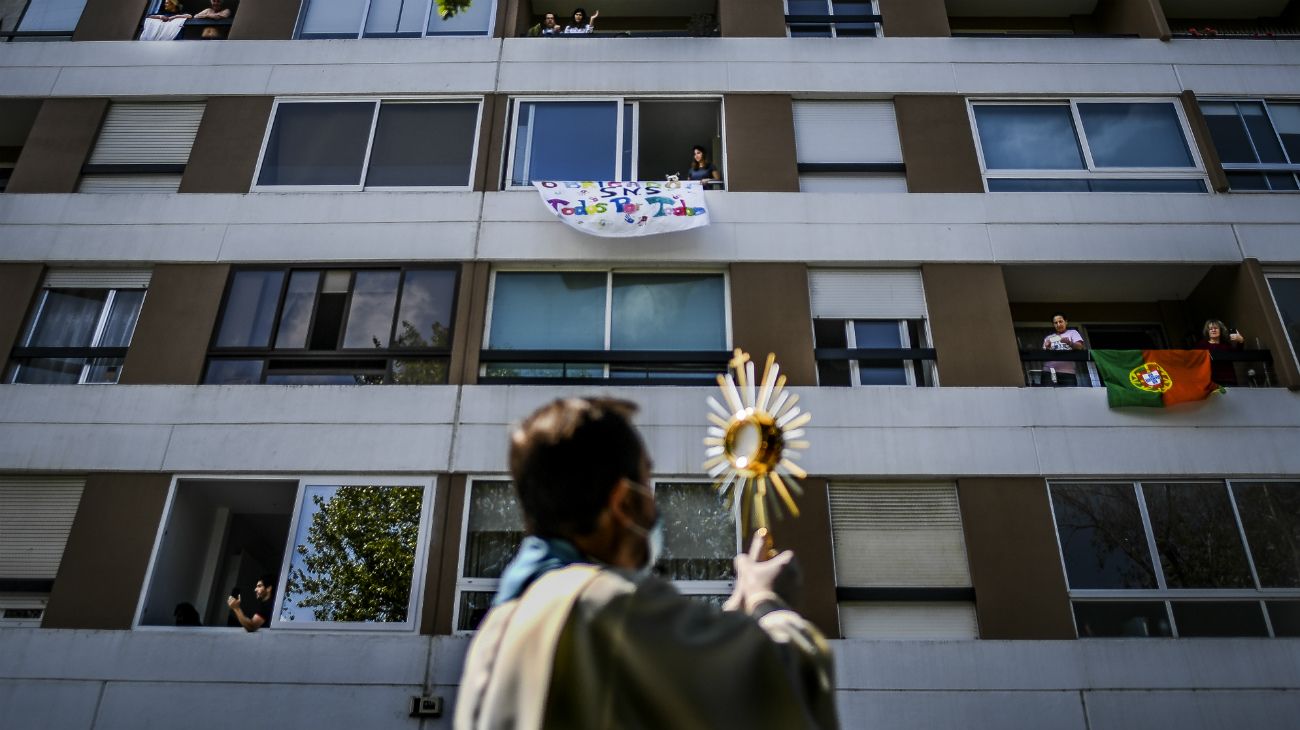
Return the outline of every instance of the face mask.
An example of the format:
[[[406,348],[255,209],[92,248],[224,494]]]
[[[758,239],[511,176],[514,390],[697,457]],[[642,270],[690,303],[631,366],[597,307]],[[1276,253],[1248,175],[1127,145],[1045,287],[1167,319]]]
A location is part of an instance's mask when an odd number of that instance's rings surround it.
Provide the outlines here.
[[[663,517],[656,509],[656,518],[648,530],[634,523],[630,523],[634,530],[646,537],[647,541],[647,555],[646,562],[638,568],[635,574],[638,579],[648,577],[662,555],[664,544]],[[629,481],[634,490],[653,500],[653,492],[643,485]]]

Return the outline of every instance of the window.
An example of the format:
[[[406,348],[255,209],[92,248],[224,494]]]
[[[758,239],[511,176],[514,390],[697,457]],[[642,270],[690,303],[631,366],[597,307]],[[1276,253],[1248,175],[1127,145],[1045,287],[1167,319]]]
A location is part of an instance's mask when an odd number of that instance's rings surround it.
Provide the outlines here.
[[[194,103],[123,104],[114,103],[110,106],[92,153],[83,169],[78,191],[85,193],[174,193],[178,190],[205,107],[204,102]]]
[[[453,268],[412,266],[400,268],[327,269],[248,269],[232,273],[203,381],[208,384],[264,383],[272,384],[435,384],[447,382],[458,273]]]
[[[0,30],[9,34],[12,40],[70,40],[86,4],[86,0],[29,0],[25,3],[20,0],[12,0],[4,3],[4,17],[0,19]]]
[[[5,382],[37,384],[118,383],[126,353],[140,312],[150,275],[148,271],[74,270],[55,270],[48,274],[38,295],[10,360]]]
[[[829,492],[836,579],[842,637],[847,638],[897,639],[972,639],[978,636],[973,593],[955,484],[948,483],[930,484],[858,484],[832,483]]]
[[[1300,352],[1300,273],[1294,274],[1270,274],[1267,278],[1275,304],[1289,340],[1293,357]]]
[[[1203,101],[1200,106],[1228,179],[1232,191],[1300,191],[1300,103],[1244,101]]]
[[[725,370],[730,339],[725,275],[718,273],[646,273],[613,271],[497,271],[493,279],[486,346],[479,359],[484,363],[481,382],[535,382],[539,379],[562,380],[613,379],[645,381],[652,383],[706,383]]]
[[[1171,101],[1102,101],[1034,102],[977,102],[971,105],[988,192],[1207,192],[1204,175],[1194,149],[1188,145],[1187,124],[1177,104]]]
[[[173,486],[139,609],[138,626],[176,626],[179,605],[193,606],[202,626],[235,626],[225,601],[237,589],[247,613],[256,600],[251,587],[265,574],[277,575],[271,627],[278,630],[292,628],[349,628],[414,629],[417,623],[429,529],[433,484],[427,479],[311,477],[298,479],[250,479],[180,478]]]
[[[720,605],[732,591],[735,578],[733,560],[739,549],[739,532],[733,514],[723,507],[710,483],[658,479],[651,484],[664,525],[664,551],[654,570],[655,574],[671,581],[681,593]],[[511,481],[484,478],[471,480],[462,530],[462,550],[458,574],[454,625],[457,632],[474,631],[489,609],[503,570],[516,553],[524,536],[523,519]]]
[[[928,346],[925,300],[919,271],[882,270],[878,271],[819,270],[810,272],[810,290],[819,384],[824,386],[883,385],[934,386],[936,381],[933,365],[935,354]]]
[[[84,484],[81,479],[0,477],[0,627],[36,627],[40,624],[78,507]]]
[[[1295,636],[1300,592],[1300,481],[1235,481],[1055,483],[1049,485],[1058,536],[1079,637],[1160,636]]]
[[[874,37],[880,35],[880,18],[875,0],[786,0],[787,26],[790,37]]]
[[[494,0],[421,0],[408,3],[403,0],[307,0],[299,21],[297,37],[307,39],[376,37],[385,38],[434,36],[468,36],[489,35],[497,9]]]
[[[579,100],[515,99],[510,160],[507,176],[510,186],[526,186],[535,181],[623,180],[665,180],[672,173],[689,180],[693,145],[706,147],[711,162],[723,173],[720,105],[717,100],[685,100],[604,98]]]
[[[794,119],[800,186],[802,192],[908,192],[893,103],[889,101],[794,101]]]
[[[323,100],[317,101],[277,101],[256,177],[256,189],[302,188],[340,190],[383,189],[469,189],[477,147],[476,143],[481,104],[477,101],[428,101]]]

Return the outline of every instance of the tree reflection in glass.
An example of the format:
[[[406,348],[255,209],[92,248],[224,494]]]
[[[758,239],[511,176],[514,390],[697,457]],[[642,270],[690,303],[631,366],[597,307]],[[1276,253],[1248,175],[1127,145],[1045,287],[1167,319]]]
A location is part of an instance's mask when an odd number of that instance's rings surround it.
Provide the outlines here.
[[[1300,482],[1233,482],[1232,489],[1258,576],[1262,588],[1300,588]]]
[[[472,486],[462,577],[499,579],[505,567],[517,552],[524,535],[523,520],[511,481],[475,481]]]
[[[1134,489],[1131,484],[1053,484],[1051,489],[1052,502],[1070,589],[1086,589],[1157,588],[1157,582]]]
[[[423,499],[422,486],[306,486],[279,619],[286,621],[401,623],[408,621]]]
[[[709,484],[701,483],[660,483],[655,486],[655,501],[664,523],[664,547],[662,556],[656,566],[656,572],[668,580],[734,580],[733,559],[737,551],[736,525],[732,513],[725,508]]]
[[[1152,528],[1168,588],[1254,588],[1241,538],[1233,513],[1226,486],[1222,483],[1144,483],[1142,487]]]

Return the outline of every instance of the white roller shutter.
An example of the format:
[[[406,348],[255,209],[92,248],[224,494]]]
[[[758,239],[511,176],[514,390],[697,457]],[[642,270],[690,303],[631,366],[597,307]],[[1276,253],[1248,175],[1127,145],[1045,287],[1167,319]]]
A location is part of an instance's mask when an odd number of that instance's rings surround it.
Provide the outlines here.
[[[918,270],[828,270],[810,270],[810,291],[813,317],[841,319],[926,319],[926,309],[921,275]]]
[[[81,496],[84,480],[74,479],[0,478],[0,579],[53,579],[56,575]]]
[[[967,587],[971,584],[955,484],[831,484],[830,505],[836,568],[837,585],[848,587]]]
[[[798,163],[892,163],[903,162],[893,101],[796,101],[793,108]]]
[[[152,271],[148,269],[54,269],[47,273],[43,286],[47,288],[64,289],[86,288],[129,289],[148,288]]]
[[[205,106],[203,102],[185,103],[111,104],[88,164],[95,165],[153,164],[186,164]]]
[[[115,175],[89,174],[82,177],[78,189],[79,193],[177,193],[182,176],[178,174],[137,174]]]
[[[839,605],[841,636],[847,639],[928,640],[957,640],[978,638],[978,623],[974,605],[969,602],[872,602],[868,603],[844,602]]]

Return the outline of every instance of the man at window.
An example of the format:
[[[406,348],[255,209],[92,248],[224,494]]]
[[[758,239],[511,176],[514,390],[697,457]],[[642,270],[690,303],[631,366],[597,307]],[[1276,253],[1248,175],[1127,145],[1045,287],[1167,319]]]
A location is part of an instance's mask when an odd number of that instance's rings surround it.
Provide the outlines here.
[[[238,595],[233,595],[228,598],[228,605],[234,617],[247,632],[254,632],[265,626],[269,626],[274,609],[273,602],[273,595],[276,577],[270,574],[265,574],[259,579],[254,588],[256,603],[251,616],[246,615],[242,609],[241,600]]]
[[[1077,330],[1069,327],[1068,320],[1063,313],[1058,312],[1053,315],[1052,322],[1054,331],[1044,338],[1041,349],[1055,351],[1085,350],[1084,339]],[[1077,386],[1077,363],[1070,361],[1053,361],[1045,363],[1042,383],[1060,386]]]
[[[830,649],[819,632],[784,602],[795,575],[790,551],[761,563],[762,535],[756,535],[750,554],[736,556],[736,589],[722,610],[681,596],[669,583],[647,575],[662,541],[662,526],[649,481],[649,459],[630,418],[636,407],[622,400],[578,399],[556,400],[528,417],[512,434],[509,460],[528,535],[504,574],[493,607],[480,626],[466,660],[455,717],[455,728],[716,727],[775,728],[835,727]]]
[[[547,37],[561,34],[563,30],[557,23],[555,13],[546,13],[542,22],[531,27],[526,33],[526,37]]]

